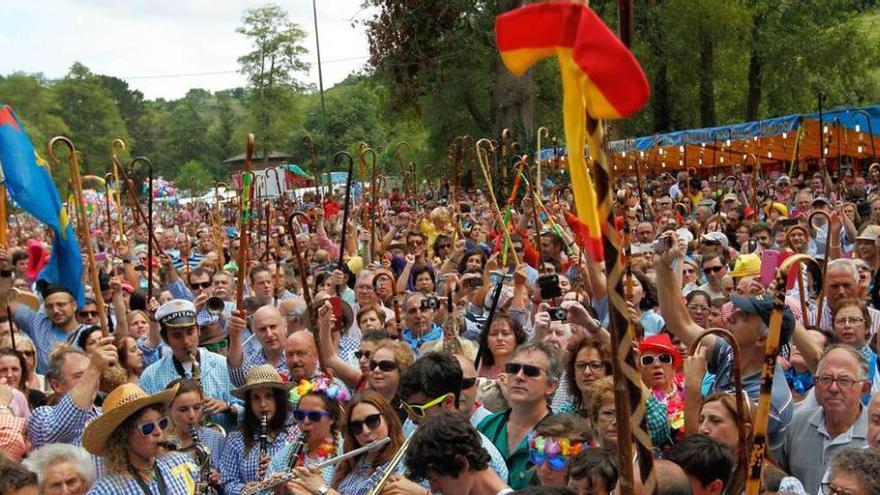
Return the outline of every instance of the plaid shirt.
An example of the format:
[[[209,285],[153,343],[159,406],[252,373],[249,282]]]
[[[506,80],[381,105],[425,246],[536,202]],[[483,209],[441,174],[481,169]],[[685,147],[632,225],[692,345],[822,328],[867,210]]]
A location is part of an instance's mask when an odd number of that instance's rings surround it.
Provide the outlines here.
[[[156,466],[167,488],[167,495],[174,495],[195,494],[194,478],[198,475],[196,467],[187,456],[177,453],[170,453],[156,458]],[[86,494],[91,495],[161,495],[158,479],[152,479],[148,485],[150,492],[145,494],[136,480],[129,474],[113,474],[100,477]]]
[[[229,376],[233,385],[240,387],[245,384],[247,375],[251,368],[261,365],[269,364],[261,348],[250,348],[244,350],[242,363],[239,367],[228,366]],[[289,381],[290,375],[283,352],[278,363],[274,364],[275,369],[285,381]]]
[[[340,494],[349,495],[365,495],[369,492],[379,480],[388,466],[388,463],[381,465],[374,471],[371,470],[370,466],[365,460],[366,455],[362,455],[362,457],[354,469],[350,472],[334,487]],[[403,474],[403,463],[400,463],[395,471],[395,474]]]
[[[27,443],[25,435],[27,423],[27,419],[7,414],[0,414],[0,451],[8,455],[13,462],[21,462],[21,458],[27,450]]]
[[[254,442],[250,450],[246,451],[241,430],[235,430],[227,437],[220,463],[220,471],[224,486],[224,494],[229,495],[236,495],[240,493],[247,483],[255,480],[259,464],[259,440],[255,437]],[[275,456],[288,442],[288,429],[283,429],[273,440],[268,442],[267,454],[271,457]]]
[[[69,395],[64,395],[55,406],[41,406],[34,411],[31,417],[28,428],[28,434],[34,449],[49,443],[64,443],[78,445],[82,445],[82,436],[86,425],[99,416],[102,412],[101,408],[93,406],[87,410],[81,409],[75,405]]]
[[[47,315],[42,312],[35,312],[21,303],[17,308],[14,315],[15,323],[35,342],[37,358],[36,371],[40,374],[45,374],[48,368],[48,362],[50,353],[58,343],[67,343],[70,336],[78,333],[85,326],[81,325],[73,332],[69,333],[55,326]]]
[[[239,411],[243,410],[243,402],[229,394],[233,387],[230,381],[227,364],[225,357],[200,348],[198,349],[201,372],[201,385],[205,397],[217,399],[236,406]],[[181,377],[174,365],[173,356],[169,354],[163,357],[143,370],[139,383],[142,388],[149,394],[154,394],[164,390],[170,382]],[[236,421],[231,420],[224,414],[218,414],[211,417],[212,420],[220,424],[228,430],[233,429],[236,425]],[[192,378],[190,375],[185,378]]]

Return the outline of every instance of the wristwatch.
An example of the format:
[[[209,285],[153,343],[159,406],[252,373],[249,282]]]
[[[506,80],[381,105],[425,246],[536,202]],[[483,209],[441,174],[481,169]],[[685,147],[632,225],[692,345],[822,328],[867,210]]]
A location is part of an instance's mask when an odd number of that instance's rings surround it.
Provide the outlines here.
[[[326,484],[322,484],[314,493],[314,495],[326,495],[329,491],[330,489]]]

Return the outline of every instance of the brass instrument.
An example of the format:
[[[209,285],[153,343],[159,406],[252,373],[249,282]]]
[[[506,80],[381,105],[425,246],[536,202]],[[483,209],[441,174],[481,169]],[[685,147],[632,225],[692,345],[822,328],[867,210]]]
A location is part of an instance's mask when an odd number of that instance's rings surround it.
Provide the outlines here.
[[[406,439],[396,453],[383,469],[377,471],[374,475],[375,476],[381,472],[381,475],[373,485],[373,487],[367,495],[380,495],[383,486],[391,475],[395,472],[398,466],[402,461],[405,454],[410,444],[415,432],[412,432]]]
[[[199,469],[199,477],[196,483],[196,493],[203,495],[216,495],[218,492],[216,488],[211,485],[209,480],[211,468],[211,457],[212,453],[209,447],[201,442],[198,435],[198,429],[197,425],[190,425],[190,433],[194,447],[195,461]]]
[[[391,442],[390,438],[386,437],[356,449],[314,464],[309,466],[320,470],[325,467],[337,464],[350,458],[355,457],[363,453],[381,448]],[[266,479],[262,482],[255,485],[250,488],[241,491],[240,495],[256,495],[264,491],[272,490],[274,488],[297,478],[291,470],[286,472],[273,473]],[[389,473],[394,471],[392,469]]]
[[[109,335],[106,310],[100,286],[99,274],[95,260],[95,255],[91,240],[89,224],[85,209],[77,153],[73,141],[60,135],[49,140],[48,151],[49,156],[56,166],[61,163],[55,152],[55,147],[59,142],[68,148],[68,162],[71,180],[74,188],[77,219],[76,227],[79,231],[85,247],[89,266],[89,279],[95,294],[96,305],[101,325],[102,336],[105,337]]]
[[[204,398],[206,398],[201,377],[201,367],[197,358],[198,348],[189,348],[186,352],[192,363],[192,379],[198,387],[200,395]],[[209,421],[203,413],[201,421],[201,425],[214,430],[226,436],[225,428],[213,421]]]
[[[205,305],[205,308],[208,313],[214,316],[219,316],[224,312],[225,308],[225,302],[221,298],[214,296],[207,298]]]

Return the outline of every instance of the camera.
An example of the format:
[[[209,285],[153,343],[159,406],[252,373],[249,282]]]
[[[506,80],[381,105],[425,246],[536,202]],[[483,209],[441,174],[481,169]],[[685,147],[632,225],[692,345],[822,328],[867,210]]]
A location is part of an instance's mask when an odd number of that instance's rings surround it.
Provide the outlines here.
[[[671,248],[672,244],[672,238],[668,236],[664,236],[656,240],[653,244],[653,251],[658,254],[663,254]]]
[[[547,310],[550,316],[551,321],[565,321],[567,318],[567,309],[562,307],[552,307]]]
[[[537,280],[538,287],[539,285],[541,299],[545,300],[557,298],[562,296],[562,292],[559,283],[559,278],[557,274],[551,274],[547,275],[540,275]]]
[[[435,310],[439,307],[439,303],[437,298],[433,296],[423,298],[420,304],[420,309],[435,309]]]
[[[484,280],[480,277],[475,277],[467,280],[467,286],[471,288],[474,288],[479,287],[484,285]]]

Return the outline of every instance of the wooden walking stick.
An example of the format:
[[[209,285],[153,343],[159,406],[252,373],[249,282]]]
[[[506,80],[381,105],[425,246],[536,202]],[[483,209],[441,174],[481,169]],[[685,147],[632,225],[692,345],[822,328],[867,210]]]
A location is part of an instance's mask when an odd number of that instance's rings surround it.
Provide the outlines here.
[[[536,177],[535,184],[538,194],[543,195],[543,190],[541,174],[541,166],[542,138],[546,138],[549,137],[549,129],[543,126],[538,128],[536,135],[537,148],[535,160],[536,168]]]
[[[252,164],[252,159],[255,146],[255,136],[252,134],[248,134],[246,140],[246,152],[244,170],[242,177],[241,210],[239,231],[240,229],[240,239],[238,257],[238,271],[236,283],[236,307],[243,317],[246,316],[244,304],[244,280],[247,275],[249,232],[249,225],[251,221],[250,208],[252,188],[251,185],[253,165]]]
[[[769,448],[768,435],[769,417],[771,405],[771,395],[776,362],[779,353],[781,333],[786,306],[785,301],[787,278],[791,269],[803,265],[811,265],[817,269],[821,269],[815,259],[805,254],[795,254],[785,259],[777,270],[776,282],[773,291],[773,311],[770,318],[769,329],[766,339],[764,360],[761,376],[761,392],[759,397],[758,408],[753,427],[753,441],[750,455],[748,477],[746,481],[746,495],[758,495],[761,490],[761,479],[764,462]]]
[[[100,286],[100,280],[94,252],[91,241],[91,237],[88,220],[85,209],[79,167],[75,145],[69,138],[58,135],[50,140],[48,146],[48,154],[53,163],[58,166],[62,163],[56,154],[55,147],[59,143],[68,149],[68,162],[71,180],[75,193],[75,209],[77,216],[77,228],[80,232],[80,236],[83,240],[86,250],[90,280],[95,296],[97,309],[103,338],[109,335],[106,310]]]
[[[824,217],[825,224],[828,228],[828,232],[826,238],[825,255],[820,265],[821,280],[825,279],[826,272],[829,259],[829,248],[831,237],[830,226],[831,228],[831,218],[825,211],[819,210],[815,210],[808,218],[808,222],[811,228],[818,230],[815,221],[816,217]],[[817,312],[814,324],[817,328],[821,328],[821,323],[826,295],[825,287],[823,283],[820,288],[816,303]],[[805,322],[808,314],[804,314]]]
[[[343,162],[347,162],[347,174],[341,233],[339,251],[338,266],[341,270],[344,263],[345,246],[347,241],[347,229],[350,212],[351,194],[352,178],[354,170],[354,162],[352,157],[348,152],[342,151],[338,151],[334,157],[334,168],[340,166]]]
[[[129,166],[130,171],[138,163],[143,163],[147,166],[148,174],[148,184],[147,197],[148,209],[146,222],[148,231],[152,234],[153,229],[153,166],[151,161],[145,157],[141,156],[134,158]],[[148,284],[147,294],[148,301],[153,295],[153,263],[152,263],[154,252],[153,253],[154,243],[147,243],[147,270]],[[186,265],[188,267],[188,259]],[[187,276],[187,283],[189,282]]]
[[[494,147],[489,139],[484,138],[477,141],[476,148],[477,157],[483,174],[487,184],[487,189],[493,205],[496,216],[496,220],[499,224],[502,230],[503,239],[502,252],[502,259],[506,260],[507,249],[511,242],[508,228],[501,213],[496,197],[492,181],[491,173],[488,166],[489,160],[487,154],[489,150],[494,151]],[[513,251],[514,262],[518,265],[520,262],[518,255]],[[483,149],[483,144],[485,144],[487,149]]]

